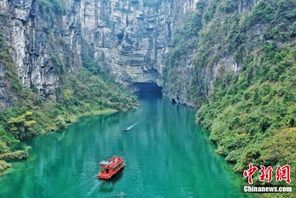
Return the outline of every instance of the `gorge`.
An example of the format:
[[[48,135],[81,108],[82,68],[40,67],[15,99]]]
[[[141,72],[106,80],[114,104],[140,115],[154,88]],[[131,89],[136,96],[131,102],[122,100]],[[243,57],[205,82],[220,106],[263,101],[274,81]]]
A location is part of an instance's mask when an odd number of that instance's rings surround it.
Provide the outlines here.
[[[227,162],[234,164],[234,170],[241,173],[250,163],[274,166],[278,164],[296,166],[295,147],[296,138],[295,134],[296,98],[295,84],[296,66],[296,48],[295,44],[296,28],[296,3],[292,0],[209,0],[68,0],[0,0],[0,93],[1,123],[0,131],[3,136],[0,142],[0,154],[9,151],[8,146],[17,139],[25,139],[47,131],[51,131],[65,127],[74,120],[73,115],[86,113],[93,110],[98,111],[108,108],[122,110],[136,106],[136,100],[127,90],[134,92],[160,91],[172,101],[190,106],[198,109],[196,116],[197,122],[210,131],[210,140],[219,146],[216,151],[224,157]],[[291,174],[292,179],[296,177],[295,169]]]
[[[196,1],[185,1],[184,5],[179,1],[163,1],[159,0],[151,1],[121,1],[117,0],[105,1],[57,1],[36,0],[10,1],[1,1],[2,17],[7,24],[2,24],[5,28],[2,32],[3,38],[8,44],[17,74],[22,84],[29,88],[36,87],[40,95],[53,99],[56,94],[56,88],[60,87],[59,74],[61,69],[71,72],[80,68],[84,59],[90,58],[96,62],[119,82],[135,90],[133,83],[155,83],[161,87],[163,83],[161,79],[164,64],[165,54],[169,49],[173,28],[179,24],[186,15],[194,11]],[[1,106],[12,106],[9,98],[1,97]],[[2,95],[7,97],[7,89],[3,88]],[[58,62],[63,63],[66,68],[59,68]],[[184,6],[183,10],[178,9]]]
[[[195,56],[200,53],[195,46],[203,46],[198,35],[200,30],[209,31],[202,25],[211,26],[203,21],[207,18],[202,15],[209,10],[213,12],[219,3],[214,1],[190,0],[179,1],[169,0],[138,1],[122,0],[99,1],[79,0],[65,1],[29,0],[15,1],[1,0],[2,35],[9,47],[12,60],[16,67],[15,70],[20,81],[25,87],[36,88],[40,96],[54,100],[56,96],[56,89],[61,86],[60,77],[63,71],[70,73],[76,71],[83,65],[91,70],[95,70],[92,65],[85,63],[90,60],[94,61],[118,82],[136,92],[138,83],[155,83],[160,87],[164,87],[164,92],[169,98],[184,104],[197,107],[201,106],[204,98],[214,91],[214,83],[218,77],[223,78],[228,73],[238,74],[242,65],[241,61],[236,59],[231,51],[220,53],[217,47],[223,43],[217,42],[206,51],[202,49],[202,53],[207,53],[210,57],[214,57],[210,68],[204,67],[207,63],[201,66],[205,68],[196,73],[196,64],[204,64]],[[230,4],[228,8],[238,13],[248,13],[258,4],[260,0],[246,1],[242,1]],[[10,91],[2,86],[1,108],[12,106],[13,99],[6,93]],[[262,28],[250,30],[249,40],[262,35]],[[180,35],[185,34],[187,30],[191,31],[185,40],[177,41]],[[166,73],[165,64],[177,66]],[[182,53],[176,43],[184,45]],[[169,62],[175,58],[180,62]],[[189,94],[193,90],[195,94]]]

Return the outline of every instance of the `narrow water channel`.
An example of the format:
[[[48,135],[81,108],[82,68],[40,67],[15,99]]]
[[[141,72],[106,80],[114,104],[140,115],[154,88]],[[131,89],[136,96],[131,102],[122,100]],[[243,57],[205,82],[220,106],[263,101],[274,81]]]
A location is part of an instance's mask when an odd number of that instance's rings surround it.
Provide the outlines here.
[[[25,143],[31,146],[29,159],[22,162],[14,163],[14,169],[0,179],[0,197],[34,198],[81,197],[166,197],[242,197],[241,187],[238,183],[239,178],[233,174],[222,158],[215,153],[213,147],[209,142],[206,131],[195,123],[195,111],[185,106],[174,104],[157,94],[139,94],[140,106],[136,109],[109,115],[94,116],[81,119],[66,130],[43,135]],[[107,159],[114,155],[122,156],[126,163],[125,169],[111,181],[97,180],[98,164],[101,160]],[[135,125],[129,131],[125,132],[123,130],[131,125]]]

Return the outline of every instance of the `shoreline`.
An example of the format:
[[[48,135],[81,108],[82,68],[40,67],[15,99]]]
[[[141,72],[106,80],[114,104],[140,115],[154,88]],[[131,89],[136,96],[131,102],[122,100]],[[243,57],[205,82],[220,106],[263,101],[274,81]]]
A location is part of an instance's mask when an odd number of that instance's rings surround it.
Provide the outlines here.
[[[6,174],[13,166],[14,165],[10,163],[26,160],[29,156],[28,149],[30,148],[27,146],[22,150],[17,150],[4,153],[0,155],[0,177]],[[137,106],[134,106],[126,110],[120,110],[116,109],[108,108],[101,110],[97,110],[89,112],[77,114],[78,115],[70,115],[69,121],[70,120],[72,121],[68,123],[67,123],[64,129],[67,129],[68,126],[75,123],[79,121],[80,118],[91,116],[102,115],[106,115],[116,113],[122,111],[126,111],[133,108],[137,108]],[[47,132],[39,134],[33,137],[27,139],[32,139],[39,136],[49,133],[54,133],[64,128],[62,127],[56,129],[47,131]],[[4,159],[13,159],[7,161]],[[18,144],[22,142],[22,141],[19,142],[15,144]],[[18,154],[20,155],[22,156],[18,156]],[[26,154],[26,156],[23,155]]]

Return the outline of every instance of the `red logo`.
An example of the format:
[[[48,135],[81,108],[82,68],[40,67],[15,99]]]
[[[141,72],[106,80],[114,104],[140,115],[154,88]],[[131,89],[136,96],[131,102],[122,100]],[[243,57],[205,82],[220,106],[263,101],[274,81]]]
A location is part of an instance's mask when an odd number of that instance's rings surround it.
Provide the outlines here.
[[[278,166],[276,170],[276,182],[283,181],[283,180],[289,183],[291,182],[290,175],[290,166],[288,165],[284,165],[286,166]],[[266,180],[269,182],[273,181],[272,180],[272,174],[273,170],[271,166],[268,166],[267,169],[264,165],[260,165],[260,170],[259,172],[261,173],[259,177],[259,181],[263,182]],[[250,169],[244,170],[243,175],[244,177],[248,177],[248,182],[249,184],[253,184],[252,176],[258,169],[255,165],[254,167],[252,163],[251,165],[250,163],[249,168]]]
[[[252,175],[256,172],[258,168],[254,166],[251,164],[250,163],[249,168],[248,170],[244,170],[244,174],[243,172],[244,177],[248,177],[248,182],[249,184],[253,184],[252,177]]]
[[[264,182],[266,178],[268,182],[271,182],[272,180],[272,174],[273,170],[271,166],[268,166],[266,170],[265,166],[261,165],[260,166],[261,169],[260,170],[261,175],[259,177],[259,181]]]
[[[288,165],[286,165],[282,167],[278,166],[276,170],[276,181],[280,181],[285,180],[287,184],[288,183],[290,183],[291,182],[290,177],[290,166]]]

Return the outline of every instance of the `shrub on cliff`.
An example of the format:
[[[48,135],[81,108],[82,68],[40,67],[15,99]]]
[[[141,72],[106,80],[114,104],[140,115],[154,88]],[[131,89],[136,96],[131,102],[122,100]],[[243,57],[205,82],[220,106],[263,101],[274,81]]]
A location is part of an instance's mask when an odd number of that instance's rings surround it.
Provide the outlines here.
[[[5,153],[0,155],[0,160],[4,160],[8,162],[17,161],[23,160],[28,158],[29,155],[27,151],[25,150],[19,150],[17,151]]]
[[[0,177],[2,175],[4,170],[9,169],[7,168],[11,167],[11,164],[10,164],[3,160],[0,160]]]
[[[284,165],[288,163],[295,166],[296,155],[295,140],[291,131],[294,131],[295,124],[296,80],[296,53],[295,36],[296,2],[292,0],[279,1],[273,0],[262,0],[257,3],[250,1],[246,2],[226,0],[220,1],[216,0],[206,1],[201,0],[197,4],[198,9],[195,14],[200,16],[199,20],[203,24],[195,26],[202,28],[193,35],[197,40],[192,39],[187,33],[188,24],[199,21],[189,19],[180,30],[175,33],[171,48],[166,58],[166,66],[164,70],[164,88],[166,92],[175,96],[187,94],[187,100],[198,106],[202,104],[197,113],[197,121],[210,131],[210,140],[217,144],[217,152],[227,158],[225,159],[235,165],[235,170],[240,172],[248,168],[249,163],[269,165],[273,166],[277,164]],[[191,50],[185,43],[189,41],[197,41]],[[229,72],[230,68],[234,66],[237,70]],[[183,75],[187,77],[182,79],[187,82],[179,82]],[[284,153],[283,157],[273,153]],[[291,174],[295,179],[295,173]]]

